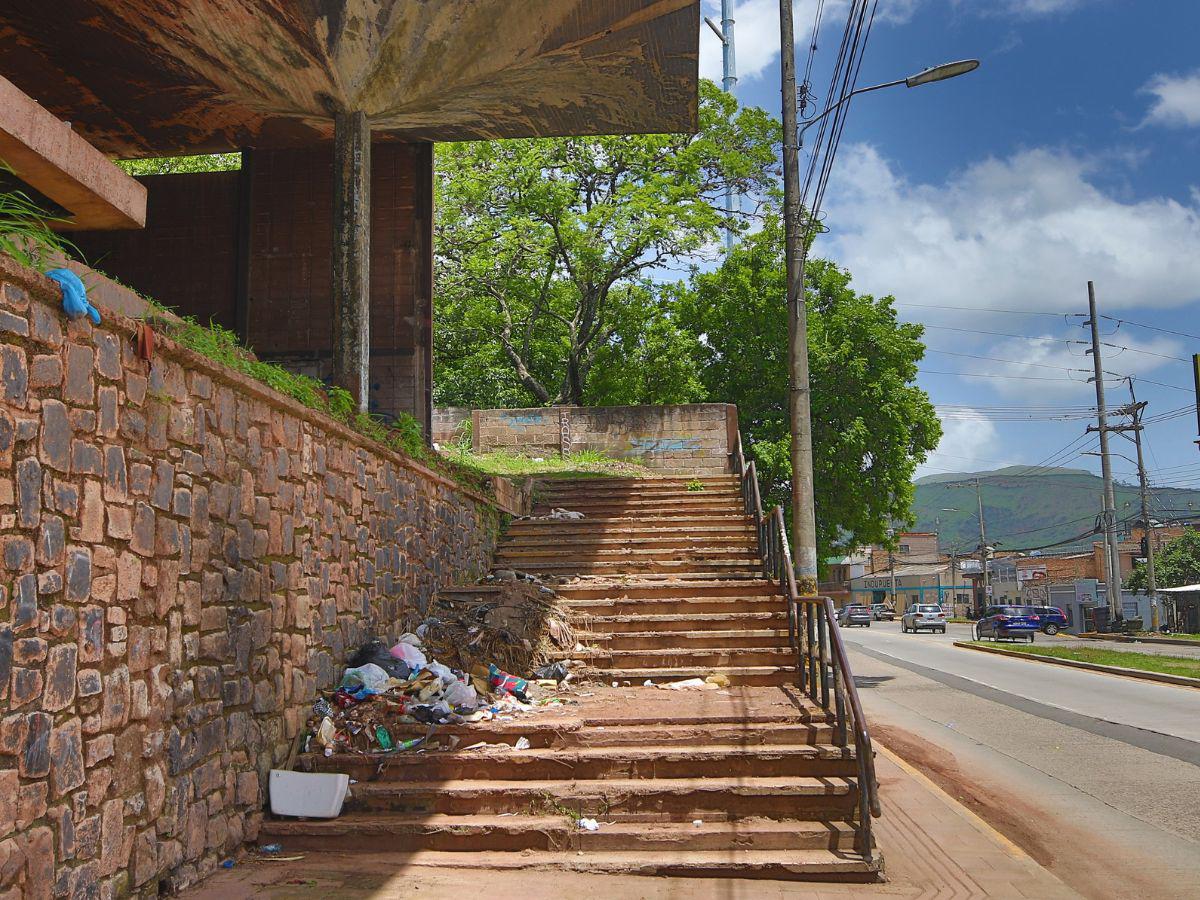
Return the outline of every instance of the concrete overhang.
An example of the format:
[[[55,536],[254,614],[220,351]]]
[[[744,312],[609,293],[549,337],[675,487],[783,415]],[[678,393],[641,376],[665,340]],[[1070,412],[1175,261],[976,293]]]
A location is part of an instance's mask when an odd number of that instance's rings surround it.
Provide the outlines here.
[[[335,112],[365,111],[374,132],[408,140],[445,141],[547,136],[695,131],[697,124],[699,0],[191,0],[185,3],[131,0],[9,0],[0,6],[0,71],[107,154],[130,157],[226,151],[247,147],[303,146],[330,140]]]
[[[61,229],[130,229],[143,227],[146,219],[146,188],[115,165],[102,153],[73,131],[69,125],[50,113],[6,79],[0,76],[0,159],[10,167],[19,179],[70,213],[69,221],[54,224]]]

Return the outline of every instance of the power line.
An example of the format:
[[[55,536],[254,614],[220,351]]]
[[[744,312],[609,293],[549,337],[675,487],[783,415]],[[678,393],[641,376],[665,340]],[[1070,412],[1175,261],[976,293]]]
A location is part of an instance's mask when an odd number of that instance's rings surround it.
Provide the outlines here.
[[[1180,337],[1196,340],[1200,340],[1200,335],[1190,333],[1134,321],[1105,315],[1099,317],[1114,322],[1119,326],[1124,325],[1128,325]]]
[[[897,302],[893,304],[898,307],[963,311],[975,313],[990,313],[1050,317],[1055,318],[1086,317],[1082,314],[1072,313],[1057,313],[1041,311],[1016,310],[988,307],[976,307],[934,304],[925,304],[905,302]]]

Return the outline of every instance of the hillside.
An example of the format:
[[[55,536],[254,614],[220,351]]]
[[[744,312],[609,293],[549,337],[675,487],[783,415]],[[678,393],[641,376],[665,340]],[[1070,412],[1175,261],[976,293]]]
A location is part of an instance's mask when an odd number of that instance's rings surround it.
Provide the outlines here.
[[[1015,466],[987,472],[931,475],[917,480],[914,507],[918,530],[940,532],[942,548],[954,547],[971,552],[978,546],[979,536],[974,485],[970,479],[980,476],[989,543],[1004,549],[1040,547],[1080,535],[1091,528],[1101,508],[1102,478],[1081,469],[1052,469],[1030,474],[1028,467]],[[1160,519],[1187,515],[1193,507],[1200,516],[1200,489],[1154,488],[1150,504],[1151,516]],[[1136,518],[1140,513],[1140,500],[1136,485],[1116,484],[1117,520]]]

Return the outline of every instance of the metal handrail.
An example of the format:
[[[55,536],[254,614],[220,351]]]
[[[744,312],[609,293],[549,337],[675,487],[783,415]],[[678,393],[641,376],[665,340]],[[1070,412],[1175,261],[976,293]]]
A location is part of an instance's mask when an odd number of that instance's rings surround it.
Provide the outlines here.
[[[755,518],[764,575],[777,581],[788,599],[788,631],[791,645],[797,652],[797,685],[813,702],[834,715],[834,736],[836,745],[847,748],[852,733],[858,770],[859,810],[856,842],[860,852],[869,863],[873,856],[872,818],[881,816],[881,810],[872,743],[844,644],[837,626],[832,600],[828,597],[800,597],[782,507],[777,505],[768,516],[763,515],[754,461],[746,462],[739,432],[730,465],[739,476],[746,514]]]

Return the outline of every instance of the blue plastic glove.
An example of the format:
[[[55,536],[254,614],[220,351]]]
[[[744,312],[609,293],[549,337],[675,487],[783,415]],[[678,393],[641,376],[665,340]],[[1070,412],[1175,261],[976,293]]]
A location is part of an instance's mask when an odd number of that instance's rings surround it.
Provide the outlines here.
[[[101,320],[98,310],[88,302],[84,284],[75,273],[68,269],[60,268],[44,273],[50,278],[58,282],[62,288],[63,298],[63,308],[69,319],[78,319],[85,315],[89,316],[94,324],[99,325]]]

